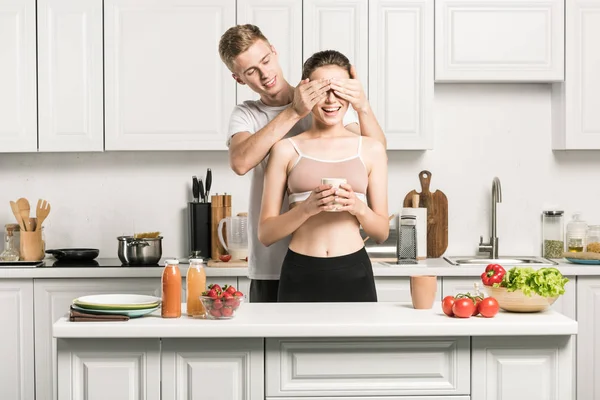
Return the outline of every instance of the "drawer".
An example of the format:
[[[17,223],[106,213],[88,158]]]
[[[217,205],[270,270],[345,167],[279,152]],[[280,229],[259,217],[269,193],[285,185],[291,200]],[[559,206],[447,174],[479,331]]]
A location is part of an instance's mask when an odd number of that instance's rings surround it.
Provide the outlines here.
[[[316,396],[383,396],[470,395],[470,344],[469,337],[449,338],[425,338],[404,339],[392,338],[373,339],[357,338],[275,338],[266,340],[266,395],[271,397]]]

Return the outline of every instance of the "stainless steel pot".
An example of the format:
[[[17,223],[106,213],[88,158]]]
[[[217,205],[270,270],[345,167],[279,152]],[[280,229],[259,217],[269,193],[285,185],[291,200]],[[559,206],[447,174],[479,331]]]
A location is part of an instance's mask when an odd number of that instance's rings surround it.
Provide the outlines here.
[[[152,265],[158,263],[162,255],[162,236],[155,238],[145,238],[137,239],[132,236],[118,236],[118,256],[121,262],[126,265]]]

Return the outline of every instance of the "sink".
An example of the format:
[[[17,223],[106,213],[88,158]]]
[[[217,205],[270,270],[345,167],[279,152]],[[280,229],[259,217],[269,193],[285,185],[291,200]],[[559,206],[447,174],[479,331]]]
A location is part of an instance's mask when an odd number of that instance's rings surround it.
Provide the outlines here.
[[[522,257],[518,256],[512,257],[513,256],[500,257],[496,259],[484,258],[469,256],[464,256],[448,257],[444,256],[443,258],[452,265],[485,266],[489,264],[497,264],[513,266],[517,265],[524,266],[552,266],[559,264],[555,262],[541,257]]]

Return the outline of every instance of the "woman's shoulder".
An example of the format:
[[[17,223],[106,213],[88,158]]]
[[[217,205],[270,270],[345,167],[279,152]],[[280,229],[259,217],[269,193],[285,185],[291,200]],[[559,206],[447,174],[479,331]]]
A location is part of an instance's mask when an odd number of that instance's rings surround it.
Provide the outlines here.
[[[272,147],[270,152],[271,156],[284,157],[292,156],[295,152],[294,146],[290,140],[286,138],[278,141]]]
[[[366,136],[362,136],[362,143],[363,149],[367,152],[371,154],[378,155],[385,154],[386,150],[384,146],[379,140]]]

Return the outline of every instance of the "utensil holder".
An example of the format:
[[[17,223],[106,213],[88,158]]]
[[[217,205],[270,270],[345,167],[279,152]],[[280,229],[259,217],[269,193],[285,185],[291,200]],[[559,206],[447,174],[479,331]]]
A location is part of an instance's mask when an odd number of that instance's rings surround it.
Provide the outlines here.
[[[189,248],[189,253],[191,258],[196,258],[211,259],[211,225],[212,221],[211,214],[211,203],[198,203],[190,202],[188,205],[188,226]]]
[[[20,257],[22,261],[41,261],[44,257],[44,243],[42,239],[42,231],[41,229],[37,231],[20,231]]]
[[[431,309],[435,300],[437,289],[437,276],[410,276],[410,289],[412,304],[415,309]]]

